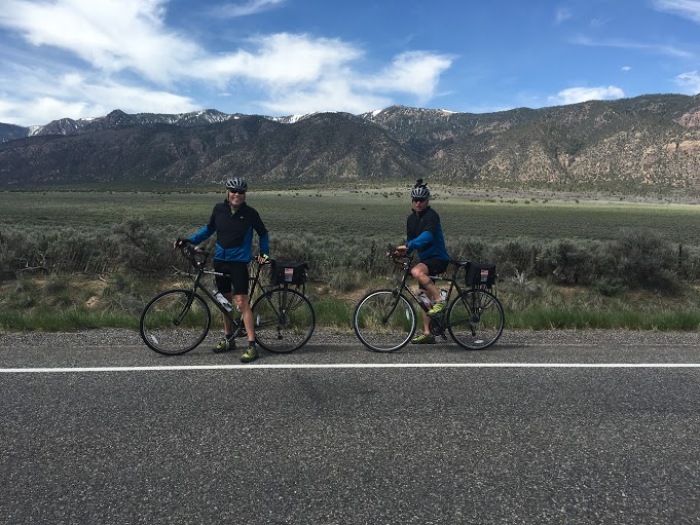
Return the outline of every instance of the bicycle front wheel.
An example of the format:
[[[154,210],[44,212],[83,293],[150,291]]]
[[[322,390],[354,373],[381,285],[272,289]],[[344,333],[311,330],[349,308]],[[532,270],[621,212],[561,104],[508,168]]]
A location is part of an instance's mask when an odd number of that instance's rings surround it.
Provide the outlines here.
[[[415,311],[411,304],[405,296],[393,290],[378,290],[368,293],[358,304],[353,315],[353,327],[356,335],[361,342],[371,350],[381,352],[392,352],[405,346],[410,340],[416,329],[417,323]]]
[[[450,306],[447,313],[449,333],[454,341],[465,349],[474,350],[484,349],[494,344],[500,337],[503,331],[505,320],[504,312],[500,301],[492,294],[484,290],[473,289],[460,294]]]
[[[140,320],[140,333],[143,340],[148,347],[159,353],[167,355],[176,355],[185,353],[197,347],[205,338],[210,328],[211,314],[206,302],[199,296],[190,290],[170,290],[161,293],[152,299],[143,310]]]
[[[275,353],[289,353],[302,347],[311,337],[315,328],[315,311],[306,297],[295,290],[279,288],[267,292],[257,299],[252,307],[255,325],[255,339],[262,348]]]

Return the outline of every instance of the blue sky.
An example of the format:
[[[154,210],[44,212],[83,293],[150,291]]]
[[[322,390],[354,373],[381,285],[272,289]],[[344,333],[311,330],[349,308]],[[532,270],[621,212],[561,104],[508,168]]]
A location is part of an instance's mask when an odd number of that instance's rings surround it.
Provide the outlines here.
[[[700,90],[700,0],[234,0],[2,0],[0,15],[0,122],[28,126],[66,117],[75,119],[102,116],[117,108],[129,113],[180,113],[212,108],[223,112],[283,116],[325,111],[345,111],[356,114],[396,104],[479,113],[522,107],[538,108],[598,99],[618,99],[658,93],[697,94]]]

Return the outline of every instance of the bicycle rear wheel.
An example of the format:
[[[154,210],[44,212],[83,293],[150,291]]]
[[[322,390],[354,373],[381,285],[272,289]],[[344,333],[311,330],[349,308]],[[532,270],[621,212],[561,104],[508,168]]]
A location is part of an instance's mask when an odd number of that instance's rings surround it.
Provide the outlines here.
[[[311,337],[315,328],[315,313],[308,299],[300,293],[290,289],[278,288],[267,292],[257,299],[252,307],[255,325],[255,332],[256,340],[262,348],[275,353],[289,353],[302,347]]]
[[[475,350],[484,349],[494,344],[500,337],[504,327],[505,317],[501,303],[495,296],[485,290],[477,289],[471,289],[459,295],[449,307],[447,314],[449,332],[453,340],[459,345],[466,349]]]
[[[410,340],[416,329],[417,323],[415,311],[408,299],[402,294],[397,295],[394,290],[376,290],[366,295],[358,304],[353,315],[353,327],[356,335],[361,342],[371,350],[379,352],[392,352],[405,346]]]
[[[197,347],[205,338],[209,330],[211,319],[211,313],[206,303],[201,297],[189,290],[170,290],[161,293],[152,299],[143,310],[140,320],[140,333],[143,340],[148,347],[157,352],[166,355],[176,355],[185,353]]]

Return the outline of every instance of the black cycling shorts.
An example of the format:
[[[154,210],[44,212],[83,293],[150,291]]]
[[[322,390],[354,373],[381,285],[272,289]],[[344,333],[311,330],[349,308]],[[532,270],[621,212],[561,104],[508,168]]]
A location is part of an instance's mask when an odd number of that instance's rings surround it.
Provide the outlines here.
[[[229,293],[233,290],[233,295],[247,295],[249,291],[249,279],[248,264],[241,262],[231,262],[218,260],[214,260],[214,270],[218,272],[229,274],[229,276],[215,276],[215,280],[217,289],[224,294]]]
[[[424,260],[420,261],[421,263],[426,265],[429,271],[429,275],[434,276],[441,274],[447,269],[449,265],[449,261],[433,258]]]

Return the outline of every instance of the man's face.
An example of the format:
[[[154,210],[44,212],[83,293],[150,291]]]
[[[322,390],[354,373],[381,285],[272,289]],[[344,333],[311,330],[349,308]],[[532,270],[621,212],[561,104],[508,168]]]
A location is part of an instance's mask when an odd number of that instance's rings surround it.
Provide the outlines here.
[[[245,192],[228,190],[228,198],[230,205],[234,207],[238,207],[244,203],[246,196]]]
[[[427,198],[415,198],[413,199],[412,200],[412,209],[417,212],[419,212],[425,209],[429,204],[429,199]]]

